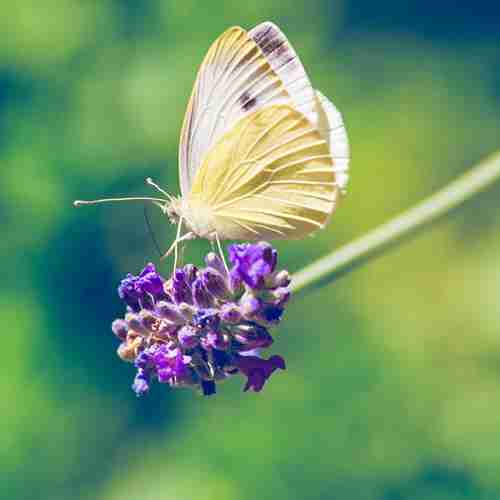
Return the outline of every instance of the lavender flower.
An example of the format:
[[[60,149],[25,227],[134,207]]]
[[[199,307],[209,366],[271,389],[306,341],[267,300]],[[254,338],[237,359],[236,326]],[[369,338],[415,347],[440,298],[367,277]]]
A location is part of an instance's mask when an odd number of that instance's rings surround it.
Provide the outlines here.
[[[121,358],[134,363],[137,371],[132,388],[138,396],[146,393],[155,380],[176,387],[186,386],[198,388],[204,395],[214,394],[218,383],[237,373],[244,375],[247,379],[244,389],[259,392],[274,371],[286,368],[282,357],[276,355],[264,360],[257,352],[273,343],[269,329],[279,323],[290,296],[290,279],[286,270],[276,271],[277,252],[269,243],[261,242],[254,244],[230,245],[229,252],[232,268],[227,271],[221,258],[210,252],[205,259],[206,268],[198,269],[191,264],[176,269],[169,281],[162,278],[153,265],[149,263],[138,276],[128,274],[117,290],[127,307],[125,318],[113,321],[112,331],[121,342],[117,352]]]
[[[147,305],[151,305],[152,301],[162,298],[164,295],[163,283],[164,281],[156,271],[155,267],[152,263],[148,263],[139,276],[134,276],[130,273],[122,280],[118,289],[119,296],[132,310],[137,312]]]

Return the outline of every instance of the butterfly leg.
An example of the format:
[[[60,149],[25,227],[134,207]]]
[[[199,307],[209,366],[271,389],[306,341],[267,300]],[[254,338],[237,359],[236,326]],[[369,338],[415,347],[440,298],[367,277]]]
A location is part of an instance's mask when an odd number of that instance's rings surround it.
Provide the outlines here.
[[[217,232],[215,232],[215,237],[219,253],[222,260],[225,268],[228,275],[229,277],[229,269],[227,264],[219,237]]]
[[[178,258],[178,244],[180,239],[180,235],[182,227],[183,219],[184,218],[180,217],[177,229],[176,237],[171,247],[171,249],[173,245],[174,255],[174,260],[173,271],[175,272],[177,266]]]
[[[176,238],[167,251],[161,256],[161,260],[162,260],[168,257],[174,251],[178,244],[184,241],[193,239],[195,235],[194,234],[193,232],[189,232],[177,239],[178,238]]]

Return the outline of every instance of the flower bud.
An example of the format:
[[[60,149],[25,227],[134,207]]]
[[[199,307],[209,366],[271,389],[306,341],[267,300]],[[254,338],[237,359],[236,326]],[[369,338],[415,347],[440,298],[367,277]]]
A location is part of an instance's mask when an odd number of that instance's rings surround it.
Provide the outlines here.
[[[117,350],[117,353],[120,358],[125,361],[132,362],[135,360],[138,348],[142,345],[142,337],[137,337],[133,339],[128,341],[126,341],[121,343]]]
[[[243,345],[238,351],[246,351],[257,348],[264,348],[268,347],[274,342],[272,337],[265,327],[261,326],[256,323],[249,323],[235,326],[232,330],[235,340]]]
[[[285,310],[281,307],[268,304],[260,311],[259,315],[259,319],[268,323],[275,324],[280,321],[284,311]]]
[[[142,309],[153,310],[154,308],[154,301],[151,295],[145,293],[141,298],[139,301]]]
[[[196,329],[190,326],[183,326],[178,332],[178,338],[179,342],[182,347],[187,349],[191,349],[197,346],[199,342],[198,333]]]
[[[193,317],[193,324],[197,327],[201,329],[206,329],[216,331],[219,329],[220,322],[220,318],[216,309],[204,309],[206,310],[201,310],[195,313]]]
[[[223,276],[226,276],[227,273],[224,264],[222,260],[218,255],[213,252],[209,252],[205,258],[205,262],[207,266],[212,268],[218,272]]]
[[[185,323],[185,319],[179,310],[177,306],[172,303],[164,301],[160,301],[156,306],[156,313],[162,318],[179,325]]]
[[[223,351],[229,348],[230,344],[230,340],[228,336],[218,332],[210,331],[201,339],[201,344],[204,349],[208,350],[217,349]]]
[[[146,292],[154,296],[161,294],[163,290],[163,280],[159,274],[156,271],[154,264],[150,263],[145,266],[145,267],[137,279],[136,284],[136,288],[141,291]]]
[[[183,269],[185,274],[185,280],[189,287],[190,287],[195,280],[197,278],[198,270],[193,264],[186,264]]]
[[[131,313],[126,313],[125,319],[127,322],[129,329],[141,335],[145,336],[149,336],[150,332],[142,323],[142,319],[139,314]]]
[[[172,285],[172,294],[174,299],[177,304],[183,302],[191,304],[192,302],[192,295],[190,286],[187,282],[187,278],[186,273],[184,269],[176,269],[173,276]]]
[[[291,292],[290,288],[286,287],[280,287],[270,292],[270,295],[273,300],[273,305],[278,306],[284,306],[289,300],[291,296]]]
[[[139,369],[134,380],[132,387],[137,396],[141,396],[149,390],[149,386],[150,380],[148,374],[143,370]]]
[[[150,311],[146,310],[141,310],[138,316],[143,326],[148,332],[153,333],[157,324],[158,324],[158,320]]]
[[[190,305],[186,303],[181,303],[178,305],[178,309],[181,314],[185,320],[189,322],[193,319],[193,315],[196,313],[195,308]]]
[[[154,335],[157,337],[167,340],[174,336],[179,328],[179,325],[176,324],[166,320],[163,320],[160,324],[158,331],[156,331]]]
[[[197,278],[194,282],[192,286],[192,291],[193,295],[194,303],[198,308],[210,308],[213,304],[213,297],[206,289],[203,283],[201,278]]]
[[[240,309],[242,316],[247,319],[251,319],[261,310],[262,306],[262,301],[257,297],[251,294],[245,294],[240,301]]]
[[[220,317],[222,321],[232,324],[235,324],[241,321],[242,317],[240,310],[237,304],[233,303],[227,303],[221,306],[221,310]]]
[[[207,268],[201,273],[202,281],[207,291],[216,297],[220,298],[224,298],[228,293],[228,288],[226,282],[224,278],[220,273],[216,271],[211,268]]]
[[[123,319],[116,319],[112,324],[111,328],[113,332],[119,339],[124,340],[126,339],[127,334],[128,330],[128,326],[127,322]]]
[[[283,270],[276,272],[271,275],[266,282],[269,288],[286,287],[290,284],[291,280],[289,272],[286,270]]]
[[[238,244],[229,246],[229,257],[234,266],[231,271],[231,275],[241,280],[251,289],[260,289],[264,287],[266,278],[274,272],[277,261],[277,252],[269,243],[263,242],[259,242],[255,244]]]

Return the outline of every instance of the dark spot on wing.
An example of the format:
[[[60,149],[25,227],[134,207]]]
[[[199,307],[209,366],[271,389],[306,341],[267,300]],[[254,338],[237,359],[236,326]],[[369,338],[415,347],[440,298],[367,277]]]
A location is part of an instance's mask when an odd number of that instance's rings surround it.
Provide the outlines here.
[[[261,43],[262,39],[266,37],[272,29],[274,31],[272,25],[266,25],[266,23],[263,27],[256,31],[252,38],[259,46]]]
[[[288,50],[287,44],[285,39],[275,38],[271,39],[267,45],[262,45],[261,48],[264,54],[268,55],[272,54],[277,57],[279,56]]]
[[[251,97],[249,93],[246,91],[241,94],[241,95],[238,100],[241,106],[244,111],[247,111],[251,109],[256,106],[257,102],[257,101],[256,97]]]
[[[272,25],[267,25],[253,35],[254,40],[266,56],[272,56],[274,58],[280,58],[287,55],[289,53],[290,49],[286,39],[281,33],[281,32]]]
[[[278,68],[281,68],[288,65],[288,64],[294,60],[296,60],[296,56],[295,55],[291,55],[285,59],[281,60],[279,65]]]

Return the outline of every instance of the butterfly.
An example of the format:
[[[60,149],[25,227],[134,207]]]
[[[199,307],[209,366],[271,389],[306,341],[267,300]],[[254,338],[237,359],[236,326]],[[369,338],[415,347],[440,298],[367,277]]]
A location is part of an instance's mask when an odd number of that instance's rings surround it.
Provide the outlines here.
[[[300,239],[326,226],[348,181],[349,145],[341,114],[322,93],[314,89],[297,54],[282,31],[273,22],[265,22],[248,31],[238,27],[229,28],[211,45],[200,67],[188,105],[180,137],[179,156],[180,197],[172,197],[150,179],[146,181],[160,191],[166,198],[113,198],[89,201],[76,201],[75,205],[127,200],[148,200],[158,205],[177,228],[177,236],[168,253],[182,241],[199,237],[218,242],[225,239],[247,240]],[[184,225],[188,230],[181,234]]]

